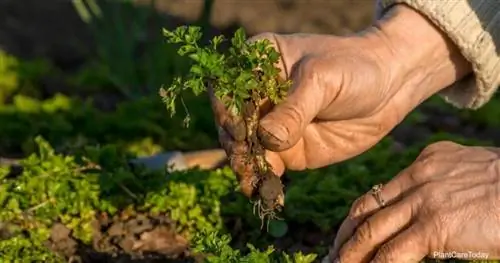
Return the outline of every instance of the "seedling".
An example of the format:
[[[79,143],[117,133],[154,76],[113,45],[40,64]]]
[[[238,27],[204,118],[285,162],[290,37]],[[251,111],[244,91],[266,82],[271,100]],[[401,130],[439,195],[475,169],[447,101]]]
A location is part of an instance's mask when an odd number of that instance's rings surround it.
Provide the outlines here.
[[[254,210],[258,210],[258,216],[263,220],[276,218],[276,211],[280,211],[283,205],[284,195],[283,186],[280,179],[272,171],[269,164],[264,157],[265,152],[257,132],[260,115],[260,107],[265,100],[275,105],[284,99],[290,86],[291,82],[279,78],[280,69],[276,67],[281,55],[274,49],[269,40],[247,41],[246,35],[242,29],[237,30],[231,40],[230,46],[227,52],[220,51],[220,44],[226,40],[222,35],[214,37],[206,47],[199,44],[202,34],[199,27],[193,27],[182,26],[172,31],[164,30],[164,34],[170,43],[181,44],[178,53],[182,56],[186,56],[194,61],[188,74],[185,78],[177,77],[169,87],[160,89],[160,94],[172,117],[176,112],[176,101],[178,97],[186,111],[185,125],[189,124],[190,118],[187,108],[182,100],[181,93],[187,91],[198,95],[210,89],[214,92],[215,96],[223,102],[230,113],[241,118],[245,121],[246,129],[244,136],[249,150],[247,161],[254,166],[252,182],[255,190],[253,197],[257,196]]]

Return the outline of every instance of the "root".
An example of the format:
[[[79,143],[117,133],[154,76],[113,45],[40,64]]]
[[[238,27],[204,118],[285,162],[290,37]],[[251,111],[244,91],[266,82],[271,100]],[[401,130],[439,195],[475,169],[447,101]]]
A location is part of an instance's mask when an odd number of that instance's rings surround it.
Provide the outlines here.
[[[269,231],[269,222],[272,220],[283,220],[283,219],[277,216],[277,214],[274,209],[267,209],[262,206],[262,202],[260,198],[259,200],[255,201],[254,204],[253,210],[253,214],[257,213],[259,217],[261,220],[261,229],[263,229],[264,225],[265,223],[266,225],[266,230]]]
[[[284,199],[283,186],[279,177],[273,173],[269,163],[265,159],[265,151],[259,140],[257,133],[258,125],[260,117],[259,114],[259,106],[262,98],[258,94],[254,93],[249,101],[245,103],[243,114],[246,124],[246,140],[249,151],[249,161],[254,167],[255,186],[258,199],[254,202],[253,213],[258,215],[262,221],[261,230],[263,227],[266,220],[268,230],[270,220],[281,218],[277,217],[277,212],[280,212],[283,205]]]

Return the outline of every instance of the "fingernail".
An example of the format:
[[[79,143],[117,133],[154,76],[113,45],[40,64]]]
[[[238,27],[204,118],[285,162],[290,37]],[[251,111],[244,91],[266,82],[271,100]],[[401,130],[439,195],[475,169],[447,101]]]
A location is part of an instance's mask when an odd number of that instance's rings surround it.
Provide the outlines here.
[[[260,124],[262,135],[264,136],[267,141],[278,144],[282,143],[288,140],[289,135],[289,131],[288,128],[282,125],[275,123],[277,122],[273,120],[269,120],[263,119]]]
[[[333,263],[340,263],[340,257],[339,259],[338,257],[334,259]]]

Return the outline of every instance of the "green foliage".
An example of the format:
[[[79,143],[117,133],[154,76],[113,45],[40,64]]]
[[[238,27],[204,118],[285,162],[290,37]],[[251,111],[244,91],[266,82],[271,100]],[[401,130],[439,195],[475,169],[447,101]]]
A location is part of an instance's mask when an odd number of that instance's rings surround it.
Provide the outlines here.
[[[210,263],[292,263],[313,263],[317,256],[318,255],[312,254],[305,255],[301,253],[296,253],[291,256],[285,253],[277,254],[272,246],[270,246],[264,251],[259,250],[250,244],[246,244],[250,252],[244,255],[239,251],[234,249],[230,246],[231,238],[227,235],[220,235],[216,232],[204,231],[200,231],[195,237],[193,241],[195,246],[194,251],[200,253],[206,254],[205,262]]]
[[[328,231],[340,223],[347,213],[352,202],[362,194],[369,190],[372,185],[385,182],[394,176],[407,165],[411,163],[412,159],[418,154],[418,147],[410,149],[401,154],[396,153],[389,150],[393,143],[392,139],[387,138],[367,152],[351,160],[319,169],[300,172],[293,172],[288,175],[294,183],[289,186],[286,193],[285,208],[286,219],[290,218],[301,223],[312,223],[324,231]]]
[[[39,95],[39,90],[35,87],[39,81],[50,74],[56,74],[58,73],[50,62],[44,59],[29,60],[20,60],[0,49],[0,104],[4,103],[16,94],[22,94]]]
[[[167,88],[160,89],[160,94],[172,117],[176,112],[176,99],[186,90],[198,95],[210,88],[217,98],[231,97],[231,100],[223,100],[228,108],[236,112],[241,112],[244,101],[265,97],[269,98],[273,103],[277,103],[286,95],[290,82],[281,82],[278,78],[280,70],[274,65],[280,60],[280,55],[274,48],[269,40],[248,41],[243,29],[237,30],[231,40],[231,45],[226,53],[220,51],[220,46],[226,39],[221,35],[214,37],[207,46],[202,46],[199,42],[202,37],[201,28],[193,26],[182,26],[173,31],[164,30],[164,34],[168,38],[168,42],[180,45],[178,55],[189,57],[194,63],[191,67],[189,73],[186,77],[176,77],[171,85]]]
[[[135,156],[140,157],[151,156],[159,153],[163,150],[161,146],[156,144],[152,138],[151,137],[147,137],[147,138],[137,140],[137,141],[130,143],[126,149],[126,152],[129,152],[135,154]]]
[[[324,231],[328,231],[338,225],[348,212],[350,206],[355,199],[365,193],[374,185],[388,181],[413,162],[423,148],[431,143],[444,140],[451,140],[466,145],[486,146],[491,145],[485,140],[468,139],[455,135],[443,133],[438,133],[425,140],[408,147],[402,152],[391,151],[395,143],[390,137],[384,139],[370,150],[350,160],[319,169],[288,173],[294,183],[289,186],[286,193],[285,208],[286,218],[302,223],[312,223]]]
[[[18,86],[18,76],[15,71],[15,67],[19,64],[16,58],[7,54],[7,53],[0,49],[0,102],[4,102],[7,96],[15,90]]]
[[[229,168],[221,169],[209,172],[195,169],[187,171],[180,171],[166,174],[159,172],[153,172],[139,169],[133,172],[127,168],[125,156],[115,147],[111,145],[101,147],[87,147],[84,155],[94,162],[99,164],[100,168],[99,183],[101,196],[105,196],[108,201],[116,207],[123,208],[132,204],[138,211],[147,211],[153,215],[166,214],[177,223],[177,231],[187,237],[203,229],[218,231],[223,229],[223,222],[221,216],[222,199],[226,196],[233,195],[237,186],[236,178]],[[235,197],[236,202],[243,199],[243,196]],[[106,207],[109,212],[117,211]]]
[[[234,191],[237,183],[233,173],[227,168],[211,172],[196,170],[166,174],[130,168],[125,160],[131,155],[146,155],[165,150],[192,150],[218,146],[208,100],[197,95],[205,91],[210,82],[218,97],[229,96],[236,98],[227,105],[236,111],[241,108],[241,101],[248,99],[252,91],[264,89],[274,102],[278,102],[284,89],[277,88],[275,63],[279,56],[266,42],[249,43],[241,29],[227,42],[223,36],[214,37],[208,45],[202,45],[201,29],[192,27],[183,27],[164,32],[170,43],[165,44],[159,31],[150,36],[146,31],[147,23],[158,18],[146,8],[139,9],[121,1],[108,2],[99,7],[88,0],[87,19],[98,46],[96,53],[75,75],[70,76],[71,83],[99,93],[110,87],[129,97],[149,92],[165,84],[164,95],[177,95],[164,99],[171,114],[175,113],[176,98],[189,107],[191,122],[190,129],[179,130],[175,124],[183,118],[166,119],[163,112],[165,104],[155,97],[120,103],[112,112],[104,112],[85,102],[60,95],[42,101],[25,95],[37,95],[43,91],[37,87],[40,79],[55,72],[44,60],[22,61],[0,52],[0,102],[12,97],[12,104],[0,103],[0,155],[32,154],[21,162],[25,168],[19,176],[11,177],[7,168],[0,168],[1,233],[7,225],[11,235],[0,240],[1,262],[66,262],[50,251],[45,242],[54,223],[61,222],[71,229],[80,242],[89,244],[93,229],[89,226],[96,214],[106,213],[110,215],[132,211],[153,214],[165,213],[176,222],[176,230],[192,241],[198,251],[207,255],[207,262],[266,262],[289,263],[312,262],[320,258],[313,254],[286,254],[268,246],[278,240],[296,241],[302,237],[295,229],[315,225],[326,233],[333,232],[345,216],[353,200],[368,190],[372,185],[387,181],[412,162],[423,147],[432,142],[447,139],[469,145],[487,145],[491,143],[444,132],[435,134],[426,140],[413,143],[402,152],[391,150],[395,143],[389,137],[369,151],[351,160],[320,169],[287,174],[291,180],[287,188],[284,221],[270,222],[270,234],[259,231],[260,221],[252,215],[252,208],[245,197]],[[428,103],[436,109],[462,116],[462,121],[481,127],[498,127],[499,102],[498,97],[478,111],[458,111],[435,97]],[[426,125],[426,115],[416,110],[404,123],[415,125]],[[319,244],[314,251],[324,255],[328,244]],[[241,228],[233,232],[231,220],[237,221]],[[176,52],[189,58],[191,63],[182,60]],[[225,41],[231,46],[227,51],[222,47]],[[230,232],[235,235],[232,239],[225,233]],[[264,73],[254,74],[259,67]],[[442,262],[466,262],[451,260]]]
[[[264,236],[257,230],[261,223],[251,215],[251,206],[245,197],[235,191],[237,184],[236,179],[230,169],[226,168],[210,172],[197,170],[177,172],[168,175],[140,170],[131,170],[126,163],[127,154],[119,145],[88,146],[72,155],[57,154],[44,140],[38,138],[34,146],[36,151],[22,162],[25,168],[22,174],[16,177],[7,177],[7,169],[0,170],[0,201],[5,208],[0,213],[0,221],[13,224],[13,236],[0,242],[0,253],[13,262],[15,258],[30,258],[47,262],[63,262],[46,248],[44,241],[48,238],[50,226],[56,222],[61,222],[74,231],[74,235],[83,243],[89,243],[93,231],[90,226],[95,214],[105,212],[111,215],[130,209],[137,212],[143,211],[152,214],[167,213],[177,224],[177,231],[198,244],[198,249],[211,255],[206,262],[313,262],[313,255],[288,255],[277,252],[271,247],[263,251],[255,249],[265,247],[276,237],[289,237],[294,234],[279,225],[270,224],[271,236]],[[402,153],[390,150],[394,143],[389,137],[369,151],[351,160],[318,170],[290,173],[291,182],[288,187],[284,222],[289,225],[313,224],[325,231],[333,231],[347,213],[352,201],[376,183],[385,182],[410,163],[425,145],[433,141],[454,138],[448,134],[441,134],[408,148]],[[214,233],[225,233],[224,218],[238,217],[242,219],[250,245],[246,247],[234,247],[227,236],[215,234],[216,238],[209,235],[203,238],[204,230]],[[40,107],[35,103],[24,102],[26,112],[49,111],[56,112],[70,105],[61,97],[57,103],[58,107]],[[460,143],[482,145],[486,144],[473,140],[462,140]],[[324,244],[316,249],[323,253],[328,244]]]
[[[0,169],[0,202],[3,208],[0,212],[0,221],[14,226],[11,237],[0,242],[0,254],[12,258],[56,260],[44,245],[49,235],[51,226],[58,221],[73,231],[71,235],[87,245],[92,241],[93,228],[92,224],[96,214],[104,213],[111,215],[130,208],[134,211],[141,211],[153,214],[166,213],[177,223],[178,231],[188,237],[202,230],[219,231],[223,229],[221,214],[221,200],[223,196],[233,193],[236,186],[236,179],[229,168],[208,172],[194,170],[174,173],[168,175],[141,170],[133,171],[127,166],[125,156],[112,145],[100,147],[88,147],[73,157],[55,153],[54,149],[40,137],[36,137],[37,152],[22,161],[23,171],[19,176],[11,177],[7,168]]]
[[[94,218],[95,210],[108,211],[108,205],[104,200],[100,200],[100,196],[97,173],[84,173],[85,168],[77,164],[73,157],[55,154],[53,149],[39,136],[36,140],[40,152],[23,160],[21,164],[24,168],[22,174],[14,178],[2,178],[1,185],[0,202],[3,208],[0,212],[0,221],[14,223],[29,231],[36,231],[41,235],[46,235],[53,222],[60,221],[74,231],[76,237],[86,242],[91,240],[91,223]]]
[[[109,1],[79,0],[73,2],[82,19],[86,22],[96,42],[96,55],[86,63],[79,72],[70,77],[70,82],[77,86],[88,88],[95,87],[96,91],[102,91],[103,87],[112,88],[119,91],[123,95],[130,99],[143,95],[151,94],[165,83],[171,83],[173,75],[183,75],[188,66],[180,60],[173,46],[165,44],[159,32],[149,32],[151,23],[162,24],[162,17],[150,6],[138,6],[131,1]]]
[[[22,258],[50,262],[63,262],[48,250],[44,243],[49,236],[51,226],[59,221],[72,230],[73,236],[85,244],[92,242],[92,224],[96,214],[106,213],[112,215],[130,207],[135,211],[145,211],[152,214],[165,213],[178,224],[178,231],[188,238],[204,231],[219,232],[224,230],[222,215],[232,213],[222,211],[224,196],[234,195],[237,184],[235,176],[229,168],[209,172],[194,170],[169,174],[147,172],[140,170],[133,172],[126,166],[125,157],[112,145],[100,147],[89,147],[75,156],[67,156],[55,153],[54,149],[41,137],[36,137],[37,152],[21,162],[24,168],[22,173],[15,177],[8,176],[8,169],[2,167],[0,181],[0,202],[4,208],[0,213],[0,221],[14,226],[11,237],[0,242],[0,253],[8,259]],[[249,245],[250,253],[237,262],[266,262],[260,260],[268,258],[266,253],[272,253],[271,249],[264,253]],[[283,256],[283,260],[270,262],[312,262],[312,256],[305,257],[298,254],[293,257]],[[246,200],[242,195],[231,198],[233,203]],[[221,253],[230,249],[226,244]],[[234,255],[240,253],[235,250],[231,250]]]
[[[483,127],[497,128],[500,127],[500,119],[496,117],[500,115],[500,97],[497,95],[492,98],[491,101],[479,109],[477,110],[462,110],[460,113],[463,119],[480,124]]]
[[[204,229],[209,230],[221,230],[223,226],[221,216],[221,198],[234,192],[237,185],[234,175],[228,167],[224,169],[215,171],[209,173],[201,171],[192,170],[188,173],[184,172],[178,172],[170,174],[167,182],[164,187],[157,192],[147,194],[144,203],[144,208],[154,213],[167,212],[172,219],[179,223],[178,231],[188,236]]]
[[[18,235],[14,237],[0,241],[0,253],[2,256],[2,262],[7,263],[37,262],[58,263],[63,263],[65,260],[50,252],[49,248],[44,245],[43,242],[47,237],[47,233],[40,233],[40,231],[32,231],[24,235]]]
[[[38,135],[42,136],[58,150],[65,150],[87,144],[107,144],[112,143],[118,146],[121,150],[141,155],[147,152],[156,152],[164,150],[188,150],[212,147],[217,145],[215,129],[212,114],[205,114],[209,107],[208,100],[201,98],[192,98],[186,97],[186,101],[192,104],[191,111],[197,115],[193,117],[191,128],[180,131],[179,127],[174,123],[182,123],[182,118],[170,119],[163,114],[164,105],[158,97],[138,99],[131,102],[121,103],[113,112],[103,112],[97,109],[90,102],[84,102],[61,95],[58,95],[43,101],[19,95],[14,97],[13,104],[7,105],[0,105],[0,123],[9,123],[0,127],[0,154],[4,155],[15,154],[31,154],[34,150],[33,139]]]

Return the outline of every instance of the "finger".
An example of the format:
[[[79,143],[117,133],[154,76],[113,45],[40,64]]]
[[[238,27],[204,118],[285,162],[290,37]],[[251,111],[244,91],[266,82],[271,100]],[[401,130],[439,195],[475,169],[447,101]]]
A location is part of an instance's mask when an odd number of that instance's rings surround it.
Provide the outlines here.
[[[348,217],[345,219],[337,233],[333,246],[330,253],[333,258],[338,256],[338,253],[341,247],[353,234],[358,225],[362,222],[369,216],[380,210],[380,206],[371,191],[370,191],[356,200],[351,207]],[[380,192],[380,196],[385,202],[387,207],[395,202],[405,193],[414,187],[414,183],[412,180],[410,175],[411,169],[407,168],[401,172],[384,186],[382,188]]]
[[[340,262],[368,262],[375,254],[380,246],[392,237],[396,235],[410,224],[420,204],[419,200],[415,197],[410,196],[395,203],[379,211],[364,221],[355,232],[348,242],[343,245],[339,253]]]
[[[370,263],[418,263],[429,254],[428,247],[428,238],[429,234],[424,226],[420,224],[414,224],[396,236],[380,248]]]
[[[237,176],[240,186],[240,188],[244,195],[248,197],[251,197],[255,189],[258,174],[255,173],[255,163],[249,161],[247,155],[238,154],[234,154],[229,157],[230,166]],[[277,176],[282,176],[285,170],[283,162],[277,153],[266,151],[265,157],[268,162],[273,173]]]
[[[272,172],[277,176],[282,176],[285,170],[285,165],[282,159],[278,153],[270,151],[266,151],[265,154],[266,161],[268,162],[271,167]]]
[[[209,96],[213,113],[215,118],[216,124],[221,127],[228,132],[228,134],[232,137],[237,141],[243,141],[246,136],[246,127],[243,119],[237,114],[229,112],[224,103],[217,97],[213,88],[210,84],[207,89]],[[230,98],[223,98],[224,100],[228,100]]]
[[[353,234],[356,227],[359,223],[349,218],[345,218],[347,219],[344,219],[336,234],[333,246],[330,248],[329,253],[329,258],[333,260],[334,259],[338,257],[340,248]]]
[[[379,196],[385,201],[385,205],[389,206],[401,199],[405,195],[411,192],[411,190],[419,186],[424,182],[416,179],[415,173],[419,173],[414,169],[413,165],[411,165],[398,174],[386,184],[382,186]],[[352,207],[348,217],[358,219],[358,221],[362,221],[369,216],[381,209],[380,205],[374,195],[372,191],[370,191],[358,199]]]
[[[223,129],[219,127],[218,131],[219,135],[219,141],[222,147],[225,151],[227,156],[232,157],[230,156],[239,155],[243,156],[248,154],[248,145],[244,142],[238,142],[233,140],[231,136]],[[285,169],[285,165],[279,153],[265,150],[265,158],[271,167],[272,170],[275,175],[280,176],[284,173]]]
[[[248,153],[248,148],[247,144],[243,141],[235,141],[233,137],[229,135],[229,134],[226,130],[219,126],[218,127],[218,136],[221,147],[225,150],[227,156],[240,155],[244,155]]]
[[[290,148],[298,142],[302,135],[306,127],[316,116],[321,109],[325,93],[323,80],[317,74],[324,65],[316,60],[308,60],[314,62],[302,62],[293,75],[293,84],[285,101],[275,106],[273,110],[269,113],[260,121],[259,134],[265,147],[274,151],[283,151]]]
[[[246,196],[250,198],[253,194],[257,178],[254,169],[254,163],[250,162],[245,155],[234,155],[229,158],[230,166],[237,176],[240,186],[240,191]]]
[[[253,168],[253,163],[249,161],[248,156],[248,146],[245,142],[235,141],[233,139],[226,131],[219,126],[218,129],[219,136],[219,140],[223,149],[224,149],[229,160],[229,165],[236,175],[240,184],[240,189],[243,194],[248,197],[251,197],[254,189],[254,184],[255,176]]]
[[[259,116],[264,116],[268,114],[272,109],[274,105],[272,103],[268,98],[266,98],[261,101],[261,104],[259,108]]]
[[[219,127],[219,140],[229,159],[229,163],[232,169],[235,173],[240,183],[240,187],[245,196],[250,197],[254,190],[255,173],[252,164],[248,158],[248,145],[244,142],[239,142],[235,141],[228,135],[226,131]],[[283,175],[285,168],[283,161],[277,152],[265,151],[265,157],[275,175],[279,176]]]

